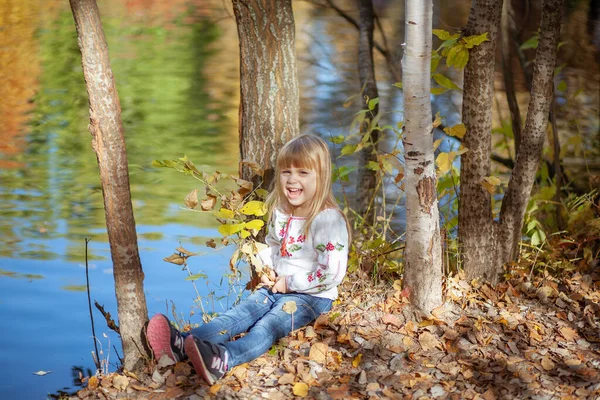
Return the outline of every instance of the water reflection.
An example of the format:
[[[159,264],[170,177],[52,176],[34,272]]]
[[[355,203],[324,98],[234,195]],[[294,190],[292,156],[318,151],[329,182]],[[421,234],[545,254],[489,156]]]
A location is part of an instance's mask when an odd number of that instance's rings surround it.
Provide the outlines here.
[[[85,282],[85,238],[91,238],[88,254],[92,298],[116,315],[111,263],[105,228],[103,204],[96,159],[90,145],[88,106],[74,24],[67,1],[14,0],[0,4],[0,21],[9,21],[0,28],[0,74],[6,84],[0,85],[0,262],[0,314],[9,322],[0,334],[3,356],[0,362],[0,397],[39,398],[72,381],[68,367],[75,364],[73,378],[93,367]],[[196,163],[226,173],[237,172],[238,146],[237,122],[239,98],[237,33],[229,2],[197,0],[173,0],[169,2],[138,0],[104,0],[99,2],[122,109],[130,170],[131,187],[149,311],[171,313],[171,299],[186,320],[195,294],[183,271],[162,261],[180,244],[193,251],[207,254],[189,261],[193,273],[206,273],[208,280],[197,285],[207,301],[208,312],[228,308],[236,296],[222,279],[227,270],[230,248],[215,252],[205,247],[207,239],[219,236],[212,216],[181,211],[184,196],[195,186],[193,181],[171,170],[151,168],[153,159],[173,159],[186,155]],[[301,91],[301,130],[327,137],[350,134],[350,123],[361,106],[357,76],[357,31],[333,12],[302,1],[294,3]],[[402,118],[400,98],[380,56],[376,57],[383,123],[393,125]],[[390,47],[399,48],[402,38],[403,5],[393,1],[376,2]],[[113,346],[119,339],[99,327],[98,336],[105,333]],[[41,369],[54,371],[41,378],[31,373]],[[353,185],[336,189],[352,197]],[[346,10],[353,10],[354,2],[338,1]],[[81,384],[76,382],[60,390],[68,392]],[[387,197],[398,197],[399,191],[393,189]],[[352,164],[346,157],[338,162]],[[29,336],[42,331],[43,337]],[[395,143],[393,135],[387,145]]]

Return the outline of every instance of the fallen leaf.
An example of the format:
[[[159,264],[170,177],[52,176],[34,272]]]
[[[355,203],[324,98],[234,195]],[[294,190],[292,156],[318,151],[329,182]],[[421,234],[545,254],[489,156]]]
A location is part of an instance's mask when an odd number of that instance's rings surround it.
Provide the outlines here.
[[[209,211],[213,210],[216,204],[216,202],[217,198],[215,196],[207,195],[209,196],[201,201],[200,205],[202,210],[205,211]]]
[[[571,328],[565,326],[560,328],[559,331],[563,337],[567,340],[575,341],[578,336],[577,332]]]
[[[128,377],[121,375],[116,375],[113,379],[113,387],[120,391],[122,391],[126,389],[129,385],[130,381]]]
[[[396,316],[392,314],[387,314],[382,317],[382,322],[385,324],[390,324],[396,327],[401,327],[402,325],[402,321]]]
[[[216,395],[219,390],[221,389],[222,385],[223,384],[216,384],[212,385],[209,390],[209,393],[213,395]]]
[[[286,373],[279,378],[278,383],[280,385],[290,384],[294,383],[295,379],[295,378],[294,374],[290,373]]]
[[[358,353],[354,359],[353,358],[352,365],[355,369],[356,368],[360,365],[362,358],[363,354],[362,353]]]
[[[299,382],[293,385],[293,393],[295,396],[302,397],[306,397],[308,394],[308,387],[307,383]]]
[[[89,378],[87,387],[91,390],[96,390],[99,385],[100,381],[99,380],[96,376],[93,376]]]
[[[317,362],[325,365],[327,358],[327,354],[329,346],[325,343],[320,342],[312,345],[309,352],[309,359]]]
[[[285,303],[284,302],[283,308],[282,306],[283,311],[289,314],[292,314],[297,311],[297,305],[295,301],[289,301]]]
[[[437,346],[440,346],[440,343],[438,339],[432,334],[426,331],[422,333],[419,337],[419,342],[423,350],[428,351],[434,350]]]
[[[541,364],[543,368],[547,371],[554,369],[555,365],[553,361],[547,356],[544,356],[541,361]]]

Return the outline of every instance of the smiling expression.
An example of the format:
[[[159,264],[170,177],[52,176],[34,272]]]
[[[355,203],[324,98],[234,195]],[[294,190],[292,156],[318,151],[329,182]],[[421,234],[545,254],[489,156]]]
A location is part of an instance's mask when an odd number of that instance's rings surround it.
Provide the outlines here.
[[[282,168],[279,177],[279,183],[284,194],[288,202],[291,206],[294,216],[305,217],[309,215],[311,204],[316,192],[317,182],[316,172],[308,168],[297,168],[292,166],[287,168]]]

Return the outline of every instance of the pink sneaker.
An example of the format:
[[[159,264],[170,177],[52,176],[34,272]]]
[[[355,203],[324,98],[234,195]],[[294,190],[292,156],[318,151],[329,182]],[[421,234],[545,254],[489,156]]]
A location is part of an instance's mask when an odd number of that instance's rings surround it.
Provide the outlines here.
[[[148,323],[146,335],[150,346],[157,361],[163,356],[165,355],[175,362],[183,361],[186,357],[184,349],[184,338],[177,329],[174,328],[170,323],[168,318],[162,314],[155,314]]]

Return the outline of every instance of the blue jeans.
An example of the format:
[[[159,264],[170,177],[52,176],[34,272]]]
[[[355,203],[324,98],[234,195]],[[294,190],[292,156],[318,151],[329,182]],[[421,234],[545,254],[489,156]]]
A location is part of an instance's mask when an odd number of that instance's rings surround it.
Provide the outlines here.
[[[277,340],[288,335],[291,331],[299,328],[313,321],[322,313],[329,311],[332,305],[332,300],[299,293],[274,294],[265,288],[261,288],[243,300],[236,306],[207,323],[188,332],[202,340],[223,345],[229,353],[229,370],[233,367],[255,359],[267,352]],[[297,310],[293,313],[293,317],[282,309],[284,304],[289,301],[295,301]],[[236,340],[232,341],[233,336],[246,332],[244,336]]]

